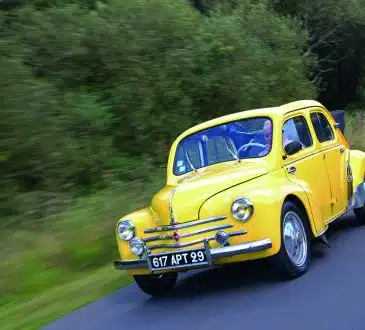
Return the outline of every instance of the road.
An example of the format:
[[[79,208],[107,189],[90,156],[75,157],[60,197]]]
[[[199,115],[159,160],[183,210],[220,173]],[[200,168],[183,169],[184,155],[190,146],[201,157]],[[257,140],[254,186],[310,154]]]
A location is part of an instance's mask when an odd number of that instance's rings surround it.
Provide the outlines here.
[[[181,277],[176,287],[169,296],[162,298],[152,298],[142,293],[134,283],[100,300],[90,304],[60,319],[43,329],[48,330],[91,330],[138,329],[159,330],[184,329],[246,329],[265,330],[270,329],[287,330],[311,329],[320,330],[365,330],[365,226],[358,228],[351,213],[338,221],[328,232],[329,243],[333,246],[329,248],[321,244],[316,244],[313,249],[311,266],[308,272],[300,278],[292,281],[279,281],[271,273],[267,262],[257,261],[190,273]]]

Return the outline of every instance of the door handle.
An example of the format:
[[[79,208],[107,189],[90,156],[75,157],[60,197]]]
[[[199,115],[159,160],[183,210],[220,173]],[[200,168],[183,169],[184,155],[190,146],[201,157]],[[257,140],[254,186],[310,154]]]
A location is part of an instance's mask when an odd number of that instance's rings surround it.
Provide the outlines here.
[[[340,153],[342,154],[345,150],[342,146],[340,149]]]
[[[296,172],[296,167],[292,166],[288,169],[288,173],[291,174],[295,174]]]

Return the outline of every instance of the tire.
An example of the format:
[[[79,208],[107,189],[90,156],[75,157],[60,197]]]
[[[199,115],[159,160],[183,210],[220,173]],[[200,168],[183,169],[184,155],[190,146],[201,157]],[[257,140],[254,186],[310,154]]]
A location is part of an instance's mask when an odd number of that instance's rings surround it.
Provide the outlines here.
[[[281,227],[281,246],[279,252],[274,258],[274,265],[281,279],[293,279],[302,276],[307,270],[309,266],[311,258],[311,238],[308,225],[308,217],[297,207],[295,203],[289,201],[284,203],[282,210],[280,223]],[[295,252],[294,249],[295,245],[300,249]],[[286,232],[289,235],[285,235]],[[294,236],[295,240],[292,239]]]
[[[149,295],[156,297],[164,296],[172,289],[176,282],[178,277],[178,273],[174,272],[170,273],[166,273],[155,275],[135,275],[133,276],[136,283],[142,291]]]
[[[357,219],[358,224],[361,225],[365,225],[365,201],[364,204],[362,207],[358,208],[356,208],[353,210],[355,215]],[[365,181],[365,172],[364,174],[364,183]]]
[[[365,223],[365,204],[362,208],[358,208],[354,209],[354,213],[357,219],[357,220],[360,225],[364,225]]]

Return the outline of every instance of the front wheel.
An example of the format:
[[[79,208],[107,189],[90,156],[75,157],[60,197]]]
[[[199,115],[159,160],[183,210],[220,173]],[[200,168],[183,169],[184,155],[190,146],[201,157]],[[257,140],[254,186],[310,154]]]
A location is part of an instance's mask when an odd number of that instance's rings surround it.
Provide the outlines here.
[[[136,283],[142,291],[149,295],[159,297],[157,296],[162,296],[167,294],[173,287],[177,281],[178,273],[172,273],[166,273],[154,275],[155,274],[149,275],[135,275],[133,276]]]
[[[306,215],[292,202],[289,201],[284,203],[281,216],[281,247],[279,253],[274,258],[275,265],[281,276],[287,279],[291,279],[296,278],[302,275],[307,271],[310,261],[311,244],[307,219]]]

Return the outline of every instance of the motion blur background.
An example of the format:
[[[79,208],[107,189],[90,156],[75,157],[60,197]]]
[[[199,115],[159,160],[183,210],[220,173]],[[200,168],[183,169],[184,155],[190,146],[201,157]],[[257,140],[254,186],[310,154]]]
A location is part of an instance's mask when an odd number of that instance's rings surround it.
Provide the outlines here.
[[[0,181],[0,259],[0,317],[2,329],[34,329],[88,302],[117,289],[129,281],[128,277],[112,268],[111,261],[117,257],[114,230],[117,218],[135,209],[146,206],[152,196],[164,183],[165,169],[169,147],[178,134],[190,126],[211,118],[252,108],[274,106],[300,99],[317,99],[331,110],[346,109],[346,135],[353,148],[365,149],[365,0],[247,0],[243,1],[223,0],[110,0],[106,1],[78,0],[1,0],[0,5]]]

